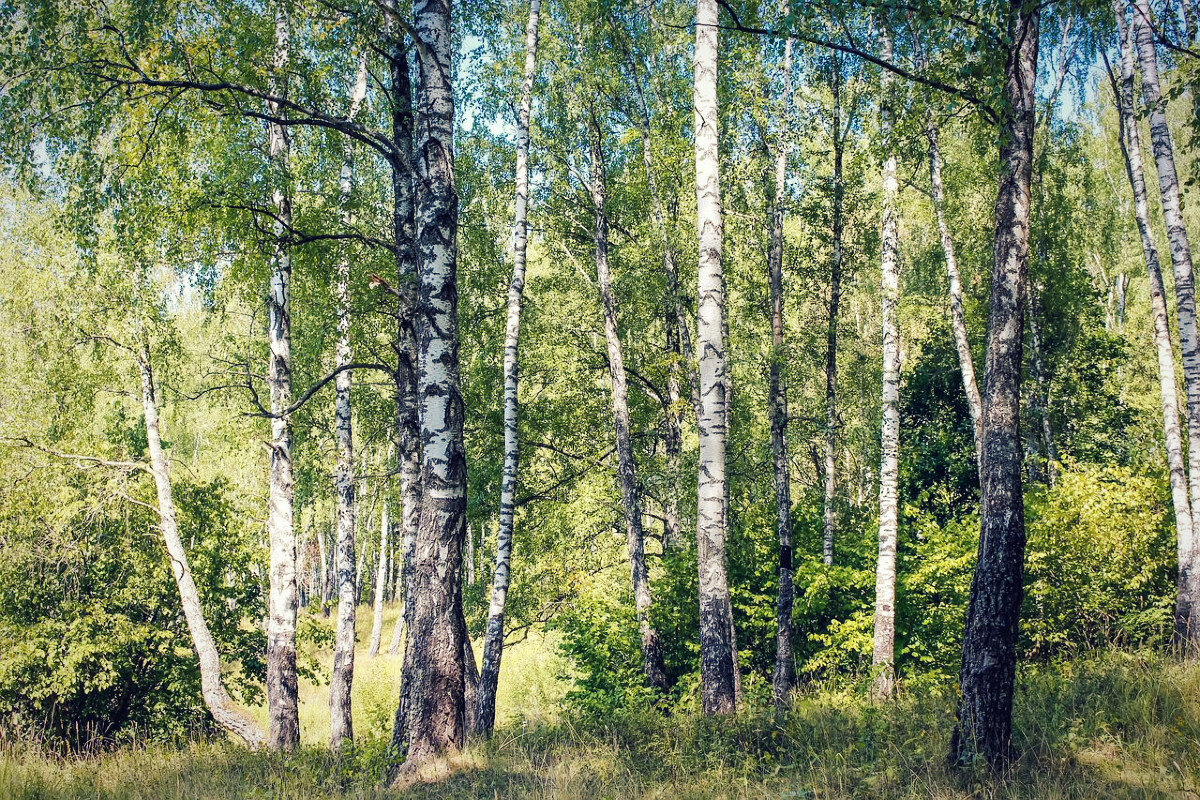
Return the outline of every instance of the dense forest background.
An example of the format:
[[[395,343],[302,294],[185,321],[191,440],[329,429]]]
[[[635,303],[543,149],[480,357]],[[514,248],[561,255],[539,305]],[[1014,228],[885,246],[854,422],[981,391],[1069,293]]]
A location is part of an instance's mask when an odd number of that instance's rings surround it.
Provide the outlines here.
[[[392,130],[402,82],[426,80],[379,43],[407,38],[395,5],[292,0],[266,5],[219,0],[198,4],[121,2],[84,10],[50,2],[1,5],[0,421],[0,729],[65,751],[215,733],[163,527],[151,438],[162,439],[182,545],[233,703],[254,713],[266,703],[273,422],[290,421],[299,680],[329,684],[339,599],[361,607],[357,638],[385,657],[401,643],[411,550],[397,424],[407,289],[397,271],[396,156],[373,132]],[[886,218],[892,218],[898,277],[894,315],[899,370],[893,671],[901,692],[955,686],[980,531],[980,487],[973,413],[963,383],[940,213],[955,253],[966,339],[982,385],[994,251],[999,96],[1009,24],[996,3],[785,4],[723,2],[716,77],[728,362],[727,554],[739,698],[745,708],[770,708],[777,671],[780,540],[773,432],[775,386],[783,393],[795,692],[867,692],[872,684],[885,419]],[[513,271],[517,160],[529,3],[482,0],[457,4],[452,38],[453,186],[457,193],[457,335],[466,477],[461,606],[469,640],[483,653],[501,528],[510,526],[511,572],[502,622],[505,642],[536,641],[558,660],[562,715],[601,722],[658,707],[685,714],[703,707],[696,527],[701,435],[687,389],[697,362],[679,340],[696,326],[698,266],[692,3],[545,0],[528,96],[528,243],[520,321],[519,452],[511,523],[500,520],[505,479],[505,337]],[[1117,100],[1123,60],[1112,7],[1063,1],[1041,14],[1019,425],[1027,545],[1017,654],[1031,670],[1105,648],[1164,651],[1178,646],[1179,565],[1151,291],[1124,151],[1129,140]],[[1196,6],[1184,0],[1149,5],[1187,230],[1196,233]],[[1174,337],[1177,294],[1139,71],[1136,118]],[[289,259],[290,394],[277,405],[272,303],[281,251]],[[771,258],[774,215],[781,220],[780,343],[773,341]],[[339,576],[339,501],[351,483],[357,521]],[[648,607],[631,581],[631,507],[643,540]],[[621,356],[628,430],[614,424],[613,333]],[[395,704],[400,664],[358,672]],[[645,628],[661,643],[662,685],[647,679]],[[340,408],[352,437],[352,471],[339,473]],[[941,198],[931,198],[930,129],[938,135]],[[290,30],[289,60],[278,70],[280,14]],[[391,736],[389,710],[361,736]],[[501,727],[522,719],[520,699],[501,710]],[[598,219],[604,219],[605,274],[598,275]],[[145,384],[158,418],[148,435]],[[624,435],[632,480],[622,482]]]

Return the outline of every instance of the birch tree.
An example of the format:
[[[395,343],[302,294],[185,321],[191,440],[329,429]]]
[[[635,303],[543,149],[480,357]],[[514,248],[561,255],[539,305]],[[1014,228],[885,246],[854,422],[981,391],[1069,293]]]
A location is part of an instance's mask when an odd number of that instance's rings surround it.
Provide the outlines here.
[[[274,239],[268,300],[268,321],[269,359],[267,381],[270,392],[271,428],[268,528],[270,552],[267,634],[267,695],[270,724],[268,744],[274,750],[292,750],[299,742],[298,685],[295,642],[298,607],[296,572],[297,545],[293,521],[293,496],[292,435],[290,419],[286,412],[291,404],[291,335],[290,306],[291,256],[285,238],[291,225],[291,201],[288,188],[289,133],[281,120],[287,115],[282,100],[287,97],[291,31],[286,2],[279,0],[274,6],[274,44],[269,93],[274,99],[268,101],[268,165],[272,176],[271,201],[274,208]]]
[[[422,486],[421,511],[411,575],[413,600],[394,738],[397,749],[407,754],[407,769],[413,769],[443,752],[460,749],[464,735],[464,632],[461,604],[461,570],[466,508],[466,469],[463,430],[463,403],[459,381],[456,268],[457,196],[454,180],[454,94],[450,79],[453,47],[451,34],[452,12],[449,0],[418,0],[413,9],[413,35],[417,43],[418,79],[415,149],[418,175],[414,185],[419,298],[417,309],[418,351],[418,399],[420,407]]]
[[[170,477],[169,463],[161,441],[157,394],[148,347],[135,354],[140,380],[140,396],[146,432],[150,469],[155,485],[160,528],[180,597],[186,623],[198,658],[202,698],[213,719],[225,730],[237,737],[251,749],[258,749],[267,743],[267,737],[257,724],[234,704],[224,685],[220,656],[205,619],[185,548],[180,536]]]
[[[351,692],[354,666],[357,586],[354,573],[355,525],[354,458],[351,400],[351,372],[346,368],[352,361],[350,337],[350,267],[348,253],[344,252],[335,268],[338,336],[335,363],[340,372],[335,379],[335,432],[337,447],[337,461],[335,483],[336,505],[336,531],[335,559],[338,584],[338,607],[333,662],[330,683],[330,747],[337,750],[346,740],[353,740]],[[348,229],[352,223],[349,202],[353,186],[354,168],[353,142],[348,139],[343,142],[343,159],[340,180],[340,202],[342,206],[342,222]],[[348,110],[348,118],[354,121],[365,97],[367,88],[367,60],[365,50],[359,57]],[[325,557],[322,547],[323,573]]]
[[[837,358],[838,322],[841,294],[844,224],[844,194],[843,171],[844,137],[841,116],[841,104],[842,70],[840,54],[835,52],[831,54],[831,77],[832,107],[831,124],[833,159],[832,236],[832,253],[830,265],[828,316],[826,335],[825,404],[826,425],[825,436],[823,529],[823,561],[826,566],[833,565],[836,524],[836,457],[838,422],[837,405]]]
[[[1182,214],[1181,200],[1172,139],[1165,114],[1166,102],[1162,95],[1148,0],[1131,0],[1132,28],[1141,73],[1143,102],[1149,119],[1150,135],[1159,182],[1159,192],[1175,280],[1176,308],[1186,401],[1188,436],[1188,471],[1193,531],[1200,529],[1200,342],[1197,331],[1195,290],[1190,242]],[[1179,640],[1190,653],[1200,646],[1200,629],[1192,625]],[[1188,567],[1194,572],[1193,555],[1188,555]],[[1188,620],[1193,621],[1196,612],[1191,612]]]
[[[698,305],[699,389],[700,393],[697,546],[699,585],[702,707],[707,714],[722,714],[734,711],[737,664],[734,657],[732,613],[726,567],[726,489],[725,456],[727,431],[726,396],[726,361],[724,331],[725,295],[722,267],[723,225],[719,171],[717,78],[718,0],[697,0],[694,70],[694,108],[697,216],[699,250]]]
[[[896,312],[899,290],[897,194],[897,162],[892,141],[893,129],[891,89],[893,76],[886,69],[881,75],[881,97],[880,110],[881,136],[885,153],[882,169],[881,274],[882,365],[881,452],[879,494],[878,550],[876,572],[872,668],[874,673],[871,694],[876,700],[890,696],[894,682],[896,555],[898,528],[898,490],[900,346]],[[885,15],[881,20],[882,57],[890,62],[893,56],[893,43],[888,20]]]
[[[540,0],[530,0],[525,37],[525,58],[517,118],[515,207],[512,242],[513,268],[508,290],[504,354],[504,462],[501,483],[499,518],[497,529],[496,558],[479,681],[475,714],[475,732],[489,736],[495,723],[495,699],[503,648],[504,626],[504,611],[509,583],[519,456],[518,400],[520,315],[525,279],[528,227],[530,121],[537,52]]]
[[[1195,533],[1192,522],[1179,413],[1176,372],[1164,282],[1151,224],[1135,98],[1135,45],[1132,27],[1127,23],[1123,0],[1114,0],[1113,9],[1116,21],[1120,60],[1120,81],[1113,84],[1119,112],[1118,136],[1134,201],[1134,213],[1148,275],[1165,444],[1176,531],[1178,568],[1174,626],[1175,643],[1183,649],[1189,646],[1189,631],[1200,630],[1200,576],[1194,568]]]

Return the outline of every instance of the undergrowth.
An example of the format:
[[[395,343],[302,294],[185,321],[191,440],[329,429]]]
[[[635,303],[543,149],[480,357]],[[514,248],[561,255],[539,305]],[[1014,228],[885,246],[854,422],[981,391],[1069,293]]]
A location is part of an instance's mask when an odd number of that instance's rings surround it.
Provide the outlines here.
[[[1014,744],[1021,755],[1008,774],[997,779],[982,771],[964,773],[949,771],[944,760],[953,719],[954,693],[935,687],[913,688],[889,703],[873,705],[852,691],[816,691],[801,697],[787,714],[754,709],[730,718],[713,719],[685,713],[625,712],[602,723],[528,722],[503,726],[489,742],[476,742],[446,764],[447,778],[393,793],[377,783],[389,757],[384,739],[373,739],[338,754],[308,745],[292,755],[251,754],[231,744],[192,742],[176,747],[153,745],[73,760],[48,756],[27,743],[5,742],[0,760],[0,797],[22,800],[223,800],[227,798],[532,798],[586,800],[641,798],[924,798],[1200,798],[1200,668],[1145,654],[1105,653],[1049,666],[1022,669],[1014,717]]]

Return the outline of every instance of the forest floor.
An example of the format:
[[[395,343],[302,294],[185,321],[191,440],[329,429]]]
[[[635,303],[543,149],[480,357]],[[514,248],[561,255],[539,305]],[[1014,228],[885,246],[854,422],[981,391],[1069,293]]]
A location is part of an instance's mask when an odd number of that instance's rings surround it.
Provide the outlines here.
[[[153,744],[82,759],[56,759],[21,745],[0,750],[0,798],[15,800],[203,800],[328,798],[540,798],[548,800],[751,798],[830,800],[837,798],[1161,798],[1200,800],[1200,665],[1179,665],[1156,656],[1116,653],[1085,656],[1050,667],[1022,668],[1014,718],[1014,740],[1020,756],[1008,775],[993,780],[983,770],[949,771],[944,760],[953,719],[954,695],[946,688],[908,688],[891,704],[873,705],[854,692],[822,691],[803,696],[791,712],[749,711],[729,719],[712,720],[689,714],[632,713],[604,724],[576,724],[558,713],[563,665],[546,642],[532,638],[506,652],[500,728],[490,742],[474,744],[443,766],[443,779],[394,792],[379,786],[399,660],[385,655],[373,660],[358,654],[355,700],[358,748],[336,755],[322,747],[326,730],[324,690],[305,686],[302,708],[305,744],[292,755],[253,754],[228,743]],[[370,611],[359,619],[369,636]]]

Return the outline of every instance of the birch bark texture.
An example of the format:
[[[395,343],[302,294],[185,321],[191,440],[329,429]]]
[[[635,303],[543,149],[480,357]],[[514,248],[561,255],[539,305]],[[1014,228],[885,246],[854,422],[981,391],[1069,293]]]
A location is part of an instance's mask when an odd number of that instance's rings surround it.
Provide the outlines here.
[[[464,410],[459,378],[456,275],[458,200],[455,186],[453,145],[455,102],[452,85],[452,8],[450,0],[419,0],[413,6],[413,35],[419,40],[415,183],[419,301],[417,309],[418,350],[418,390],[422,451],[422,500],[411,579],[413,602],[403,668],[401,699],[406,708],[398,709],[396,749],[406,753],[406,770],[413,770],[440,754],[460,749],[464,740],[464,673],[461,574],[466,504],[466,465],[463,432]]]
[[[792,556],[790,471],[787,441],[788,414],[787,397],[783,374],[785,365],[783,264],[784,238],[783,224],[789,146],[786,132],[792,101],[792,41],[789,37],[784,43],[782,109],[774,162],[774,198],[771,210],[768,273],[771,308],[772,345],[769,373],[769,409],[776,509],[776,526],[779,543],[778,587],[776,609],[776,657],[772,683],[773,704],[778,708],[785,707],[795,686],[795,665],[792,616],[794,603]],[[785,3],[782,14],[788,16],[789,6]]]
[[[651,596],[644,544],[641,498],[638,486],[631,432],[627,383],[622,344],[619,337],[617,302],[612,290],[609,260],[609,232],[606,204],[607,189],[601,127],[593,112],[589,133],[590,193],[595,218],[594,237],[596,273],[601,303],[610,382],[620,490],[622,497],[630,571],[642,648],[644,672],[648,686],[663,693],[668,689],[659,635],[650,621]]]
[[[1200,573],[1195,566],[1195,542],[1183,449],[1178,401],[1176,372],[1166,296],[1159,257],[1151,226],[1134,92],[1135,50],[1131,27],[1126,20],[1123,0],[1114,0],[1113,9],[1116,20],[1121,57],[1120,82],[1115,86],[1119,110],[1119,137],[1134,201],[1134,212],[1148,274],[1163,421],[1164,438],[1176,529],[1178,570],[1174,625],[1175,645],[1185,650],[1191,646],[1189,632],[1200,631]]]
[[[722,268],[723,230],[719,168],[717,78],[718,0],[697,0],[694,76],[694,112],[698,246],[698,362],[700,405],[698,420],[699,448],[697,521],[698,586],[700,614],[701,683],[702,707],[706,714],[728,714],[735,710],[736,663],[733,657],[733,622],[726,566],[726,381],[726,360],[723,319],[725,310],[724,281]]]
[[[880,81],[881,95],[880,118],[885,157],[882,168],[881,283],[882,356],[881,427],[881,454],[879,492],[879,512],[872,664],[873,677],[870,695],[877,700],[890,697],[894,687],[896,555],[898,531],[898,489],[900,346],[897,313],[899,285],[897,197],[898,193],[897,162],[892,141],[893,125],[891,98],[892,74],[884,70]],[[888,26],[890,21],[886,17],[881,21],[882,57],[889,62],[892,58],[893,44]]]
[[[527,257],[530,129],[533,83],[536,76],[536,60],[540,14],[540,0],[530,0],[525,35],[525,58],[517,118],[515,201],[512,247],[513,268],[508,290],[505,339],[503,360],[504,380],[504,460],[501,481],[495,564],[474,716],[475,732],[487,736],[494,728],[496,695],[503,648],[505,606],[510,579],[511,559],[519,460],[519,345],[521,304],[524,288]]]
[[[289,137],[285,125],[274,121],[268,123],[268,159],[272,179],[271,198],[275,216],[269,290],[267,299],[269,358],[267,378],[271,416],[271,430],[268,502],[269,582],[267,632],[267,675],[266,688],[269,722],[268,745],[271,750],[292,750],[299,744],[298,685],[295,642],[298,608],[298,591],[296,573],[297,547],[293,516],[293,478],[291,421],[286,412],[291,403],[290,286],[292,264],[286,239],[291,225],[291,202],[289,194]],[[273,97],[287,98],[290,59],[290,23],[285,0],[278,0],[274,6],[274,40],[269,92]],[[287,115],[278,100],[268,101],[268,115],[276,120]]]
[[[267,737],[257,724],[234,704],[223,683],[220,657],[205,618],[186,552],[180,536],[167,459],[161,440],[157,395],[148,348],[135,355],[139,371],[142,407],[146,429],[150,469],[155,485],[160,528],[181,602],[185,620],[198,658],[202,697],[207,709],[219,726],[235,736],[253,751],[267,744]]]
[[[1150,134],[1158,178],[1161,203],[1175,279],[1176,308],[1185,391],[1188,435],[1188,472],[1193,531],[1200,530],[1200,341],[1197,330],[1195,290],[1190,244],[1181,209],[1181,196],[1174,157],[1174,148],[1166,117],[1166,102],[1161,92],[1151,13],[1147,0],[1131,0],[1132,27],[1141,72],[1143,101],[1149,121]],[[1190,653],[1200,649],[1200,628],[1192,626],[1181,639]]]
[[[353,740],[352,706],[351,700],[356,636],[356,608],[357,588],[354,571],[355,544],[355,512],[354,457],[351,398],[352,373],[346,369],[335,377],[335,430],[337,461],[335,478],[336,518],[335,568],[338,584],[338,604],[333,661],[330,683],[330,747],[339,749],[343,742]],[[343,252],[335,268],[338,340],[335,353],[335,366],[340,369],[351,363],[350,264],[348,252]],[[340,178],[340,198],[343,224],[349,227],[354,219],[349,205],[353,187],[354,153],[352,140],[343,141],[343,160]],[[354,121],[367,94],[367,57],[365,49],[359,56],[350,96],[348,119]]]
[[[985,368],[981,526],[980,541],[965,625],[957,723],[951,738],[950,761],[963,766],[980,757],[999,770],[1011,760],[1011,722],[1019,612],[1021,603],[1025,536],[1021,478],[1021,444],[1019,418],[1023,323],[1023,295],[1029,256],[1031,186],[1040,6],[1011,0],[1007,10],[1007,52],[999,130],[1000,173],[995,214],[996,227]]]

